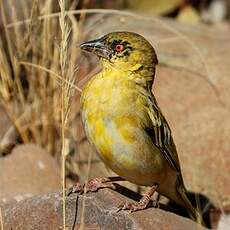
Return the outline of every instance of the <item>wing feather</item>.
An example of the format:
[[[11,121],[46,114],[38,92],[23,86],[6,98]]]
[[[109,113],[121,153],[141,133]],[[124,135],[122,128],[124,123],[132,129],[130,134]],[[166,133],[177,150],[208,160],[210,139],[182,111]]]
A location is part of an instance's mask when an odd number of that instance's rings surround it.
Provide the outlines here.
[[[147,98],[147,103],[146,107],[151,123],[150,127],[146,127],[146,131],[150,136],[156,146],[160,149],[161,149],[163,155],[168,162],[176,171],[181,172],[180,167],[179,160],[174,142],[172,137],[170,128],[158,105],[154,96],[155,95],[149,94]]]

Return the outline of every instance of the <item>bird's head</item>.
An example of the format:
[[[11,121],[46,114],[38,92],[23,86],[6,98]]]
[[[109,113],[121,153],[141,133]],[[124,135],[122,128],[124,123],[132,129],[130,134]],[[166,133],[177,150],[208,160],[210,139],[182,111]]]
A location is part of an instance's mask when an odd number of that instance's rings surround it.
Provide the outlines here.
[[[106,66],[110,66],[121,71],[132,71],[132,70],[136,71],[146,69],[155,71],[155,65],[158,63],[155,51],[151,44],[143,37],[141,35],[131,32],[112,32],[108,34],[95,40],[89,41],[81,44],[80,48],[86,51],[91,52],[97,55],[102,61]]]

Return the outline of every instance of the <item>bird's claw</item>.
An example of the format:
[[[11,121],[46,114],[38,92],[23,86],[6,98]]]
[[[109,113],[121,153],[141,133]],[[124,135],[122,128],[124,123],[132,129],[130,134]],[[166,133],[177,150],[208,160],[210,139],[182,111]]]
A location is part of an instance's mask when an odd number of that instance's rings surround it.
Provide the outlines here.
[[[69,196],[73,193],[75,193],[82,194],[84,191],[84,185],[79,184],[81,183],[76,183],[76,184],[67,190],[67,194],[65,195]]]
[[[109,188],[114,189],[116,188],[115,185],[106,178],[95,178],[91,180],[85,185],[81,185],[80,183],[75,184],[73,187],[68,190],[67,195],[68,196],[73,193],[76,193],[81,194],[85,192],[87,193],[90,192],[95,192],[102,188]]]
[[[146,209],[149,203],[150,202],[140,201],[137,203],[130,203],[126,201],[122,203],[118,206],[118,208],[117,212],[118,212],[122,210],[129,210],[131,213],[134,212]],[[152,205],[152,206],[156,208],[159,207],[158,202],[157,200],[153,200]]]
[[[148,205],[142,202],[134,203],[130,203],[126,201],[122,203],[118,206],[118,208],[117,212],[121,211],[122,210],[129,210],[130,213],[142,210],[144,210],[147,206]]]

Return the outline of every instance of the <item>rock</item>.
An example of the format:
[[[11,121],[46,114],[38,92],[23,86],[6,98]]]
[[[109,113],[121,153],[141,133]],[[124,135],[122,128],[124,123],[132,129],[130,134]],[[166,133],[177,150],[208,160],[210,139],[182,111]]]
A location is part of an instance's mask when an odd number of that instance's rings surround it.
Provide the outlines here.
[[[223,215],[221,215],[218,225],[217,230],[225,230],[229,228],[230,226],[230,216],[229,212],[228,214],[223,213]]]
[[[153,89],[155,95],[164,114],[169,122],[178,151],[185,183],[189,190],[203,194],[210,198],[213,203],[219,208],[230,205],[230,185],[229,181],[230,169],[230,146],[228,142],[230,135],[230,90],[230,70],[229,66],[230,54],[229,40],[230,32],[229,27],[212,28],[202,25],[191,26],[178,23],[172,20],[146,17],[142,15],[121,12],[118,14],[114,13],[98,14],[88,19],[85,29],[86,40],[95,38],[112,31],[133,31],[146,37],[156,49],[158,55],[159,63]],[[89,58],[85,61],[89,62]]]
[[[66,225],[67,229],[79,229],[80,224],[84,222],[84,229],[109,229],[113,230],[120,229],[156,229],[185,230],[205,229],[189,219],[184,217],[179,216],[170,212],[154,208],[149,208],[145,210],[133,213],[130,213],[126,211],[117,212],[117,206],[127,198],[116,192],[106,189],[105,189],[95,193],[87,194],[85,198],[84,195],[78,196],[74,194],[67,198],[66,203]],[[58,193],[49,193],[49,194],[31,197],[20,201],[13,201],[2,206],[2,217],[4,230],[16,229],[17,230],[28,230],[26,229],[41,230],[53,230],[62,229],[62,196]],[[82,207],[84,203],[84,210]]]
[[[59,190],[61,186],[60,171],[56,163],[54,158],[47,152],[40,147],[32,144],[26,144],[15,147],[11,154],[4,157],[0,158],[0,200],[6,201],[6,200],[14,198],[14,199],[19,200],[26,196]]]

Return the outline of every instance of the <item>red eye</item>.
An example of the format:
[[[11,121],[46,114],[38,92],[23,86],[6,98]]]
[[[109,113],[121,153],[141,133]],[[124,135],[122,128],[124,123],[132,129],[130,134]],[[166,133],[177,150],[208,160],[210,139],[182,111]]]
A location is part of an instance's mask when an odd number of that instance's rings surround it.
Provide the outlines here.
[[[118,44],[118,46],[117,44],[115,48],[117,52],[120,52],[124,50],[124,45],[120,44]]]

